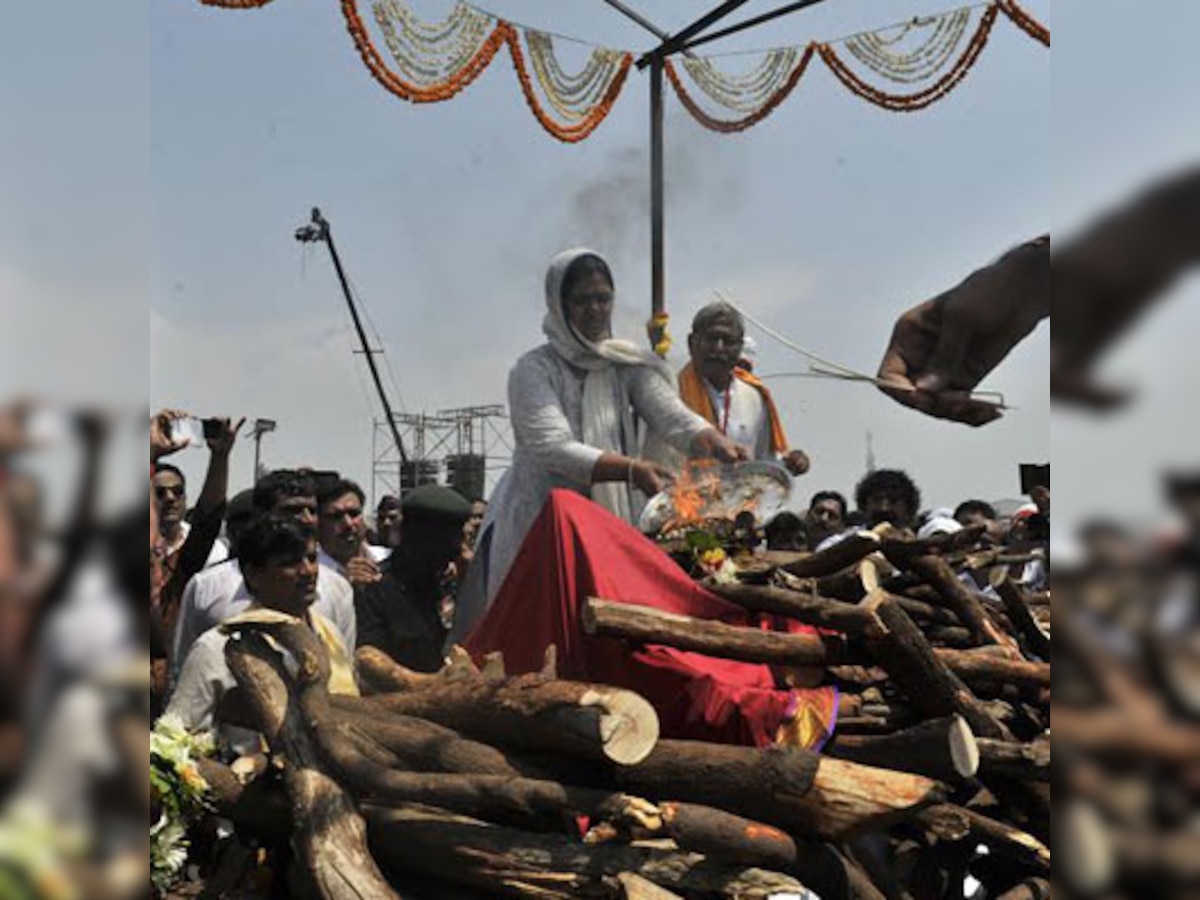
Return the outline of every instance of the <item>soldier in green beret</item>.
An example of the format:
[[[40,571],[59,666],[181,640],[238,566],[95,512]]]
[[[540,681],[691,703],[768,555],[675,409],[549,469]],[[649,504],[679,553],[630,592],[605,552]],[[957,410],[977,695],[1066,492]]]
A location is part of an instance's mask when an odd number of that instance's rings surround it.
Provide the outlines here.
[[[374,646],[385,652],[399,663],[416,671],[433,672],[440,668],[444,657],[443,648],[448,628],[441,610],[447,571],[462,551],[464,525],[472,513],[471,504],[453,490],[435,485],[424,485],[409,492],[402,500],[403,528],[400,541],[392,555],[383,563],[383,579],[360,589],[355,596],[358,622],[358,646]]]

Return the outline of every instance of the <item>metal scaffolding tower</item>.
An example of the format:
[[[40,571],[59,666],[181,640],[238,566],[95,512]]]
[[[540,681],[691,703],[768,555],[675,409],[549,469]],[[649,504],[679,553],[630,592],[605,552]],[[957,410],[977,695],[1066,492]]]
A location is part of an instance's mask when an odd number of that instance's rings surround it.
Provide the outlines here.
[[[484,405],[441,410],[434,413],[402,413],[392,416],[408,456],[405,461],[398,451],[391,425],[385,420],[375,420],[372,439],[372,506],[385,494],[400,495],[404,488],[423,483],[452,484],[469,466],[482,468],[485,494],[490,492],[511,461],[512,441],[506,409],[501,405]]]

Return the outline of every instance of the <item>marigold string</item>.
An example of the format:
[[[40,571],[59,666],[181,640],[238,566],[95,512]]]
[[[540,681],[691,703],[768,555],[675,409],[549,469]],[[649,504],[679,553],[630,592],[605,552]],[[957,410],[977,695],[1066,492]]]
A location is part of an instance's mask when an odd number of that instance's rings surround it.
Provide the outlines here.
[[[487,39],[466,65],[438,84],[422,86],[401,78],[388,68],[370,36],[357,10],[356,0],[341,0],[341,7],[347,23],[348,30],[364,63],[374,78],[387,90],[403,100],[415,103],[432,103],[450,99],[468,86],[488,67],[507,40],[511,27],[500,19]]]
[[[632,54],[624,53],[619,67],[601,101],[585,116],[576,123],[565,125],[558,122],[547,113],[534,89],[517,30],[508,25],[507,42],[514,67],[527,104],[542,127],[555,138],[566,143],[574,143],[584,140],[599,126],[611,111],[626,82],[633,60]]]
[[[836,77],[854,94],[884,109],[901,112],[912,112],[926,107],[948,95],[962,81],[978,59],[986,44],[1000,8],[994,4],[987,8],[976,31],[967,47],[951,69],[936,82],[923,90],[905,95],[888,93],[865,82],[852,71],[829,44],[818,44],[817,52]]]
[[[1011,21],[1033,38],[1049,48],[1050,45],[1050,31],[1025,10],[1014,0],[998,0],[999,7]]]
[[[250,9],[264,7],[273,0],[199,0],[204,5],[228,9]]]
[[[784,84],[756,111],[740,119],[734,120],[723,120],[710,115],[702,109],[686,89],[670,58],[664,61],[664,70],[680,102],[699,123],[710,130],[722,133],[734,133],[746,130],[764,119],[780,105],[796,87],[806,70],[814,52],[814,45],[809,45]]]

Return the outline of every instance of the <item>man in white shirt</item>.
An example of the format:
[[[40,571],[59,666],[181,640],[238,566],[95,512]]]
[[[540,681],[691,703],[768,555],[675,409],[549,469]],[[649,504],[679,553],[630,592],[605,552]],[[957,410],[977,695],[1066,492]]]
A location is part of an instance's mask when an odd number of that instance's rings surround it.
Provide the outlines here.
[[[724,435],[748,449],[755,460],[780,460],[794,476],[808,472],[809,460],[804,451],[789,449],[780,417],[769,391],[759,379],[739,365],[745,344],[744,324],[740,313],[728,303],[712,303],[700,310],[695,316],[688,342],[691,360],[679,374],[680,395],[686,405],[709,421]]]
[[[252,600],[236,558],[198,573],[185,588],[178,623],[173,636],[170,656],[172,683],[176,681],[191,646],[203,633],[249,608]],[[315,532],[317,503],[315,481],[307,474],[292,470],[276,470],[263,477],[254,488],[254,503],[257,510],[291,516],[305,528]],[[348,580],[328,565],[321,565],[318,572],[317,598],[312,608],[334,624],[346,647],[356,647],[357,633],[353,588]]]
[[[333,569],[347,579],[355,589],[379,581],[382,577],[378,563],[390,555],[389,548],[371,546],[366,540],[367,526],[364,516],[365,495],[360,486],[349,479],[337,478],[318,484],[318,516],[317,531],[320,547],[319,561],[322,565]]]

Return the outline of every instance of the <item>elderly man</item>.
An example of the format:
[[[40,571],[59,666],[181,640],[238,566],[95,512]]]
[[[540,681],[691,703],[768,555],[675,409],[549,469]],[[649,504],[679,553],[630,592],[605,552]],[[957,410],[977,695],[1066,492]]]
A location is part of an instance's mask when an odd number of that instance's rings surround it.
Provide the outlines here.
[[[688,406],[718,428],[723,435],[748,448],[755,460],[781,460],[793,475],[801,475],[808,471],[811,462],[802,450],[789,450],[781,419],[769,391],[759,379],[739,365],[745,346],[744,324],[740,313],[729,304],[720,302],[707,305],[696,314],[688,340],[691,361],[679,372],[680,395]]]

